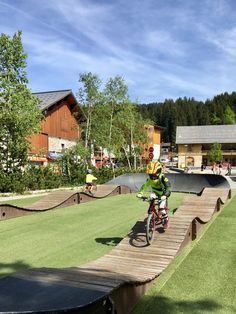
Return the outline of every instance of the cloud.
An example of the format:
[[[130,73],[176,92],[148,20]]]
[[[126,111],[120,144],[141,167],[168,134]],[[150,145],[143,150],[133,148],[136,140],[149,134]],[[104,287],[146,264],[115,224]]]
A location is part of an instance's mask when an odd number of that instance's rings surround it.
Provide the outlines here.
[[[132,0],[102,1],[88,0],[84,1],[78,0],[43,0],[39,2],[34,0],[18,0],[17,4],[12,0],[0,0],[0,6],[1,18],[0,23],[1,31],[11,35],[20,28],[23,32],[23,44],[28,56],[28,72],[31,86],[38,91],[42,88],[49,90],[66,87],[77,89],[79,73],[90,71],[98,75],[104,81],[117,75],[122,75],[129,87],[129,92],[133,99],[138,99],[142,102],[162,101],[166,98],[193,97],[202,100],[212,97],[218,93],[233,90],[235,78],[236,55],[236,3],[232,0],[213,1],[209,0],[194,1],[151,0],[143,1]]]

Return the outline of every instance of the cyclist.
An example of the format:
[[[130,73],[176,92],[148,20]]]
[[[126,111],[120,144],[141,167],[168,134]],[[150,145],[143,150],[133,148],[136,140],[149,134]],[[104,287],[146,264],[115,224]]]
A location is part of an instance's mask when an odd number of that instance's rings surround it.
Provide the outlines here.
[[[87,169],[86,180],[86,192],[89,192],[87,193],[92,194],[92,188],[96,186],[96,184],[97,178],[91,173],[93,173],[91,169]]]
[[[161,163],[157,161],[151,161],[148,165],[147,170],[147,174],[149,175],[137,194],[137,197],[141,198],[148,187],[151,187],[152,192],[156,194],[161,200],[160,209],[162,209],[162,216],[165,220],[166,222],[164,226],[164,228],[168,228],[168,216],[166,210],[165,210],[167,206],[167,199],[170,195],[171,193],[171,189],[170,183],[168,179],[164,174],[163,169],[163,167]]]

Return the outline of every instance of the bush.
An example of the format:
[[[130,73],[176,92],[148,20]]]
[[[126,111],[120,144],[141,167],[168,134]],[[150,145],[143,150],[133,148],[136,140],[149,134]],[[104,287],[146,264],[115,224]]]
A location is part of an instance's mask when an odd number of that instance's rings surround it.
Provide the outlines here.
[[[69,169],[66,169],[66,171],[59,171],[61,167],[54,168],[50,166],[40,166],[28,167],[24,172],[20,173],[8,174],[0,173],[0,192],[3,193],[9,192],[22,193],[27,190],[36,190],[49,189],[56,188],[64,186],[76,186],[85,184],[86,171],[86,167],[84,165],[72,164],[74,165],[69,165]],[[113,179],[113,178],[126,173],[130,173],[143,172],[140,169],[136,170],[131,170],[127,167],[119,167],[114,169],[105,167],[101,168],[96,168],[92,166],[90,167],[93,171],[93,175],[97,177],[97,184],[103,184]]]
[[[0,174],[0,192],[3,193],[9,192],[23,193],[26,189],[25,178],[24,173],[18,172],[9,174],[1,173]]]
[[[26,177],[25,181],[27,189],[30,190],[37,190],[46,189],[57,188],[61,186],[62,184],[61,175],[60,173],[56,173],[50,166],[42,166],[38,167],[32,167],[27,169],[25,173],[25,177]]]

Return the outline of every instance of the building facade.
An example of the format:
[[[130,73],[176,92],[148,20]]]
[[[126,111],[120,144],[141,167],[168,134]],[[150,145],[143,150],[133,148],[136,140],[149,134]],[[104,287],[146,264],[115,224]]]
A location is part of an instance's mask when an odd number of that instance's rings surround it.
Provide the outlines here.
[[[37,97],[40,101],[39,107],[44,112],[44,119],[41,124],[41,133],[34,135],[30,138],[31,144],[31,150],[29,154],[29,160],[34,163],[43,164],[54,161],[56,158],[61,157],[64,151],[72,146],[74,146],[81,136],[81,130],[78,121],[85,121],[85,117],[71,90],[62,90],[58,91],[54,91],[38,93],[33,93],[33,96]],[[76,114],[78,118],[74,118]]]
[[[140,159],[140,164],[141,166],[145,166],[152,160],[158,160],[160,159],[161,145],[161,132],[162,132],[164,128],[159,126],[151,125],[146,125],[145,128],[147,130],[148,138],[148,142],[143,145],[144,151]]]
[[[182,168],[191,166],[196,167],[201,167],[201,165],[211,165],[211,162],[208,157],[208,153],[210,150],[212,144],[217,143],[221,144],[221,147],[223,158],[222,162],[230,162],[232,166],[236,166],[236,125],[207,125],[205,126],[178,126],[176,132],[176,143],[178,150],[178,167],[182,167]]]

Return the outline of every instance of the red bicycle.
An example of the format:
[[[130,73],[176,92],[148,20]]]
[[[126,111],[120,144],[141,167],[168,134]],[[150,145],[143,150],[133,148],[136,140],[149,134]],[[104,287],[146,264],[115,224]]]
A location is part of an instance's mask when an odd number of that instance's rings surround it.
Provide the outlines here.
[[[145,201],[149,202],[148,215],[146,222],[146,239],[149,246],[152,242],[154,238],[154,232],[156,229],[157,225],[161,224],[165,230],[169,227],[169,218],[167,213],[168,209],[165,205],[164,209],[163,207],[160,208],[162,201],[155,193],[151,193],[149,197],[141,197],[142,200]]]

